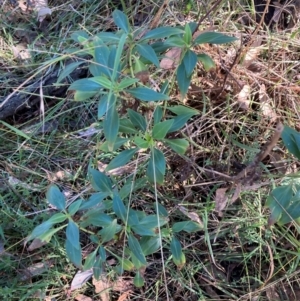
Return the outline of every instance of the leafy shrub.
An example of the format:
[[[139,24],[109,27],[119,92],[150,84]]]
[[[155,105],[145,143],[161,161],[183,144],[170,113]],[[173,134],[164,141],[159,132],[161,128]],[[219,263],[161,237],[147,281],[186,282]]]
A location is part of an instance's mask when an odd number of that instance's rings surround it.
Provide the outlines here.
[[[267,200],[267,206],[271,209],[271,214],[269,218],[269,225],[273,225],[276,222],[281,225],[289,223],[293,221],[300,222],[300,190],[299,175],[297,174],[295,175],[291,175],[285,179],[285,184],[282,185],[273,189]],[[281,136],[285,145],[290,153],[300,160],[300,133],[293,129],[287,126],[285,126]]]
[[[92,77],[78,80],[72,83],[69,89],[75,91],[75,100],[80,101],[87,100],[91,98],[98,99],[98,118],[106,140],[100,149],[104,152],[113,152],[121,148],[123,150],[105,167],[107,171],[123,166],[133,159],[139,150],[148,150],[149,154],[145,175],[137,179],[129,178],[121,189],[114,182],[113,176],[109,177],[104,173],[89,167],[88,177],[95,192],[86,200],[79,199],[67,207],[64,194],[54,185],[50,186],[46,199],[61,212],[54,214],[51,218],[35,228],[28,239],[48,242],[55,233],[64,229],[66,236],[65,245],[67,256],[74,265],[83,270],[93,268],[95,277],[99,277],[108,252],[119,260],[116,270],[121,273],[125,270],[136,272],[135,283],[138,287],[144,284],[141,271],[147,264],[146,257],[161,248],[163,241],[169,246],[175,264],[180,268],[185,264],[185,257],[176,234],[182,230],[189,233],[201,230],[201,225],[193,221],[182,221],[169,225],[168,211],[158,202],[149,214],[142,211],[131,209],[127,199],[132,187],[136,190],[147,186],[147,181],[154,184],[163,184],[167,166],[165,158],[160,145],[168,146],[178,154],[184,154],[189,144],[186,139],[169,139],[167,135],[181,129],[193,115],[199,114],[196,110],[181,105],[168,106],[163,102],[169,99],[169,84],[167,80],[157,92],[137,79],[136,73],[146,71],[150,66],[159,68],[159,59],[166,50],[172,47],[180,47],[181,55],[176,72],[178,86],[182,95],[186,94],[198,61],[208,66],[211,61],[205,54],[197,55],[193,50],[194,46],[204,43],[220,44],[230,42],[236,39],[214,32],[205,32],[193,39],[192,32],[196,29],[197,23],[190,23],[183,27],[163,27],[154,29],[141,36],[141,30],[134,31],[130,26],[127,17],[120,11],[116,10],[113,14],[114,21],[119,30],[115,32],[102,32],[92,37],[84,32],[76,32],[71,37],[83,47],[76,50],[75,55],[88,55],[92,58],[89,65],[89,70]],[[127,116],[123,117],[118,111],[121,101],[130,97],[145,102],[155,102],[153,113],[149,120],[139,112],[127,108]],[[94,251],[82,262],[80,235],[81,231],[88,233],[90,239],[96,246]],[[57,82],[62,80],[87,60],[71,63],[61,74]],[[114,243],[126,241],[121,255],[108,242]],[[74,218],[80,212],[80,219]]]

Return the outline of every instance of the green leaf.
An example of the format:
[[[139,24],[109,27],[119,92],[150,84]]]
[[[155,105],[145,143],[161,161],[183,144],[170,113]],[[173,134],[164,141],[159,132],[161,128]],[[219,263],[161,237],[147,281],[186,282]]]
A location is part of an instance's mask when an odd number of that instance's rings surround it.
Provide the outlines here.
[[[80,207],[83,201],[84,200],[80,199],[76,201],[69,206],[68,209],[69,214],[72,215],[76,214]]]
[[[95,73],[99,76],[103,74],[109,77],[111,77],[112,72],[113,71],[108,68],[109,48],[105,45],[104,44],[100,45],[95,45],[94,55],[95,63],[93,63]],[[94,44],[96,44],[95,41]]]
[[[134,266],[134,265],[129,259],[123,258],[124,259],[120,258],[120,263],[122,267],[125,271],[133,271],[135,267]]]
[[[168,45],[161,41],[156,41],[158,42],[151,43],[151,46],[156,53],[158,54],[162,54],[164,53],[170,48],[169,45]]]
[[[48,218],[48,222],[52,223],[53,225],[56,224],[63,222],[67,219],[67,216],[63,213],[59,212],[61,213],[57,213],[55,214],[51,217],[50,218],[49,220]]]
[[[159,39],[172,36],[173,35],[183,34],[184,32],[184,30],[177,28],[167,26],[165,27],[161,27],[153,29],[146,33],[144,37],[142,37],[140,41],[151,39]]]
[[[170,47],[175,47],[184,48],[188,46],[184,40],[183,37],[177,36],[173,36],[169,38],[165,41],[165,44],[169,46]]]
[[[130,140],[128,138],[124,138],[118,137],[117,138],[114,145],[113,152],[120,148],[123,145]],[[103,143],[99,148],[101,150],[105,152],[109,152],[110,154],[110,151],[108,147],[108,143],[107,141]]]
[[[137,78],[126,78],[122,80],[121,81],[118,85],[117,87],[118,91],[121,91],[130,86],[139,81]]]
[[[186,151],[189,145],[189,142],[185,139],[164,139],[163,141],[173,150],[177,153],[183,155]]]
[[[103,173],[97,170],[91,168],[88,173],[91,184],[94,190],[105,193],[112,193],[112,183],[110,179]]]
[[[113,199],[113,208],[114,212],[117,216],[119,218],[125,223],[126,223],[127,215],[127,210],[123,202],[119,196],[116,192],[114,192]]]
[[[99,192],[91,195],[88,200],[82,203],[80,207],[80,210],[85,210],[94,207],[99,206],[99,205],[103,200],[105,198],[110,195],[110,192]]]
[[[183,38],[186,44],[189,45],[191,44],[192,40],[192,31],[189,23],[188,22],[185,26],[185,32]]]
[[[169,80],[165,80],[163,83],[162,88],[161,86],[160,92],[164,94],[169,94]]]
[[[142,275],[139,271],[137,271],[134,278],[133,282],[135,287],[139,288],[143,286],[144,286],[145,281]]]
[[[86,79],[81,79],[77,80],[71,84],[68,90],[78,90],[82,92],[88,92],[92,93],[93,92],[98,91],[104,87],[95,81],[92,80],[92,78],[88,78]]]
[[[27,241],[29,241],[41,236],[43,234],[47,232],[54,224],[53,222],[46,221],[34,228],[34,229],[30,235],[28,236]]]
[[[143,116],[139,113],[131,109],[129,109],[127,110],[128,116],[133,125],[144,132],[145,132],[147,128],[147,124],[144,116]]]
[[[103,243],[107,242],[113,239],[115,234],[116,234],[117,230],[117,219],[114,219],[109,225],[105,227],[97,233],[101,235],[102,241],[101,239],[102,243]]]
[[[143,71],[147,71],[147,67],[146,66],[142,60],[143,59],[138,58],[135,56],[133,56],[133,57],[135,61],[134,65],[133,66],[134,74],[136,74]]]
[[[156,211],[156,213],[164,217],[168,217],[168,212],[166,208],[162,205],[159,203],[155,204],[154,203],[154,208]],[[158,213],[157,211],[158,208]],[[157,209],[156,207],[157,205]]]
[[[163,154],[160,150],[154,148],[151,152],[150,158],[147,169],[146,174],[150,182],[154,183],[155,181],[160,184],[163,184],[166,167],[166,163],[165,158]]]
[[[192,108],[187,107],[185,106],[179,105],[177,106],[167,107],[167,109],[177,115],[187,115],[189,114],[191,116],[198,115],[199,113],[199,111]]]
[[[100,119],[104,116],[107,111],[109,98],[108,99],[108,94],[104,94],[106,95],[103,95],[100,99],[98,103],[98,119]],[[112,95],[111,97],[113,97]]]
[[[300,193],[298,190],[297,196],[293,197],[290,203],[290,204],[286,210],[283,210],[282,213],[280,220],[279,219],[278,224],[283,225],[297,220],[300,216],[300,200],[299,193]]]
[[[165,137],[172,125],[174,121],[173,119],[171,119],[155,124],[152,130],[152,137],[155,139],[160,140],[164,138],[166,138]]]
[[[112,100],[110,100],[107,112],[105,118],[103,122],[103,131],[105,135],[106,140],[108,144],[108,149],[113,152],[115,141],[116,141],[119,130],[119,115],[116,108],[116,102]]]
[[[197,56],[198,60],[202,63],[203,67],[206,72],[209,72],[216,69],[216,66],[214,62],[210,56],[206,54],[202,53],[204,54],[198,54]]]
[[[71,38],[76,42],[81,43],[84,41],[85,41],[89,39],[89,35],[84,31],[78,31],[76,32],[75,32],[71,34]]]
[[[133,149],[124,150],[111,161],[106,168],[106,171],[108,171],[116,168],[122,166],[126,165],[132,158],[136,152],[137,152],[138,148],[131,148]]]
[[[126,15],[121,11],[116,9],[113,13],[112,15],[113,17],[114,23],[126,33],[129,33],[129,23]]]
[[[187,122],[193,115],[194,114],[182,114],[184,115],[175,116],[177,117],[173,118],[174,121],[171,127],[168,132],[169,133],[171,133],[180,130]]]
[[[141,219],[139,223],[140,226],[145,226],[149,228],[156,228],[161,227],[167,223],[168,223],[168,218],[159,216],[161,217],[157,218],[159,217],[155,214],[151,215],[148,215]]]
[[[130,233],[128,236],[128,242],[129,248],[136,257],[140,262],[141,264],[146,265],[147,263],[144,255],[140,245],[137,239]]]
[[[139,223],[139,219],[137,211],[132,209],[129,209],[128,220],[127,222],[128,226],[138,225]]]
[[[155,234],[154,229],[151,229],[146,226],[136,225],[137,226],[132,226],[131,228],[134,233],[143,237],[144,236],[154,236]]]
[[[99,252],[98,252],[100,259],[104,262],[106,262],[107,258],[105,248],[102,246],[99,247]]]
[[[147,44],[137,44],[135,48],[138,53],[143,57],[151,62],[157,67],[159,67],[159,61],[155,52],[151,46]]]
[[[107,44],[112,42],[115,43],[119,43],[120,38],[117,34],[110,32],[101,32],[97,34],[96,33],[96,37],[100,38],[101,40],[106,42]]]
[[[104,263],[100,257],[98,258],[97,258],[93,266],[93,274],[96,280],[99,280],[101,275],[103,274],[103,265],[104,267],[103,263]]]
[[[121,119],[120,120],[120,124],[119,131],[123,133],[130,134],[136,134],[138,132],[134,125],[133,124],[129,119],[125,118]]]
[[[98,251],[98,248],[95,249],[95,250],[86,257],[85,262],[83,268],[84,271],[91,269],[94,265],[96,260],[96,256]]]
[[[65,225],[64,225],[62,226],[61,226],[57,228],[50,229],[50,230],[44,233],[38,237],[42,242],[48,242],[46,243],[50,242],[51,239],[53,235],[65,227]]]
[[[182,97],[186,95],[187,92],[190,85],[191,80],[191,76],[189,76],[186,72],[185,65],[183,61],[182,61],[180,65],[178,66],[176,74],[178,85],[180,92]]]
[[[141,178],[135,178],[134,183],[134,187],[132,187],[133,177],[133,176],[129,177],[128,176],[127,180],[120,190],[119,193],[119,197],[120,195],[121,199],[124,199],[129,196],[131,192],[136,191],[142,189],[147,185],[147,181],[145,177]]]
[[[137,136],[135,137],[134,138],[134,142],[139,148],[143,149],[147,149],[151,146],[150,145],[149,141],[148,141],[141,137]]]
[[[81,269],[82,265],[82,259],[81,248],[76,248],[67,238],[66,243],[66,245],[65,246],[67,255],[71,262],[77,267]]]
[[[59,210],[65,210],[66,204],[66,200],[64,195],[56,185],[52,184],[48,189],[46,195],[48,202]]]
[[[293,196],[293,189],[292,185],[285,185],[276,188],[273,190],[267,199],[266,206],[270,207],[271,213],[271,214],[269,218],[269,225],[272,225],[280,220],[280,218],[282,215],[283,211],[287,209],[289,203]]]
[[[77,68],[82,64],[86,62],[83,61],[77,61],[79,62],[75,62],[71,63],[64,68],[60,74],[56,82],[56,83],[60,83],[61,81],[67,77]]]
[[[153,117],[154,121],[154,125],[155,125],[161,121],[163,115],[163,111],[161,107],[162,106],[156,106]]]
[[[154,253],[159,249],[161,245],[161,241],[159,237],[160,236],[151,237],[147,237],[145,236],[141,238],[140,243],[143,253],[146,256],[150,255]]]
[[[111,51],[111,56],[110,61],[114,61],[110,63],[112,64],[113,63],[114,65],[112,77],[111,76],[112,81],[114,81],[119,77],[120,73],[120,67],[121,57],[123,53],[123,49],[127,38],[127,34],[122,34],[119,41],[118,47],[116,51],[116,52]]]
[[[228,36],[220,33],[214,32],[205,32],[201,34],[195,39],[193,44],[195,45],[207,43],[214,44],[223,44],[232,42],[237,40],[237,38]]]
[[[71,220],[70,219],[67,227],[66,230],[66,236],[68,241],[72,244],[74,248],[80,249],[79,234],[79,229],[76,223],[75,223]]]
[[[173,224],[172,228],[173,232],[177,232],[184,231],[188,233],[196,232],[202,230],[203,230],[203,228],[200,224],[193,221],[185,221],[181,222],[177,222]]]
[[[116,71],[115,77],[111,77],[113,81],[114,78],[115,84],[120,75],[121,63],[121,61],[117,61],[116,63],[117,49],[117,48],[115,45],[111,45],[113,46],[110,46],[110,51],[108,61],[108,68],[114,72],[113,70],[117,70]],[[119,43],[121,42],[123,41],[119,41]],[[126,41],[126,36],[125,39]]]
[[[135,88],[129,89],[124,90],[129,93],[134,97],[143,101],[151,101],[168,100],[169,98],[170,97],[166,95],[155,91],[149,88],[145,87],[139,87]]]
[[[197,63],[198,59],[196,54],[192,51],[188,49],[185,54],[183,58],[183,62],[185,67],[186,76],[188,77],[192,76],[192,74]]]
[[[180,242],[174,237],[173,237],[170,244],[171,254],[172,252],[172,257],[173,261],[178,268],[180,269],[184,266],[186,261],[184,253],[182,252],[182,248]]]
[[[98,76],[91,78],[90,79],[90,80],[97,83],[101,86],[109,90],[113,89],[113,84],[110,79],[105,76],[100,75],[102,76]]]
[[[100,92],[98,91],[76,91],[74,95],[74,100],[77,101],[81,101],[86,100],[93,97],[98,93]]]
[[[110,225],[112,223],[113,219],[108,215],[100,211],[103,211],[101,210],[94,209],[89,211],[83,216],[82,221],[80,224],[81,227],[93,226],[98,227],[106,227]]]
[[[300,133],[293,129],[287,126],[284,126],[284,129],[282,133],[281,132],[281,137],[284,143],[284,144],[290,153],[300,160]]]

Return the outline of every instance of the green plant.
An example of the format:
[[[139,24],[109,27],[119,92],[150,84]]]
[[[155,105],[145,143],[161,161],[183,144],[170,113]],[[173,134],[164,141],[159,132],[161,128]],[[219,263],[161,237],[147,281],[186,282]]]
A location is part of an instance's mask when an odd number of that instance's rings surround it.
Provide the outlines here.
[[[77,32],[72,35],[73,39],[84,48],[76,50],[75,54],[92,56],[92,62],[88,65],[92,77],[78,80],[71,84],[69,90],[75,90],[74,100],[82,101],[96,96],[100,99],[98,109],[98,118],[103,120],[102,124],[109,151],[114,151],[116,143],[120,128],[122,126],[118,109],[121,99],[126,100],[126,95],[145,102],[158,102],[168,100],[169,96],[167,95],[169,83],[165,82],[159,92],[139,82],[135,75],[140,72],[147,70],[147,66],[153,65],[159,68],[159,59],[167,49],[174,47],[180,47],[181,57],[176,72],[178,85],[182,96],[186,94],[192,78],[193,72],[199,59],[207,69],[214,65],[209,56],[202,54],[197,55],[193,50],[196,45],[207,43],[221,44],[230,42],[235,40],[235,38],[214,32],[205,32],[193,39],[192,33],[198,25],[192,21],[183,28],[179,27],[162,27],[151,30],[143,35],[142,29],[134,31],[125,14],[118,10],[114,10],[113,17],[116,26],[121,30],[114,32],[103,32],[91,37],[85,32]],[[177,108],[176,112],[177,118],[173,122],[169,121],[158,124],[163,115],[160,110],[154,123],[156,134],[160,131],[166,134],[180,129],[190,117],[196,114],[196,110],[188,110],[182,106]],[[66,77],[76,68],[86,62],[83,60],[69,65],[60,75],[58,83]],[[133,122],[136,116],[132,112],[130,120],[134,125],[144,131],[146,130],[146,121],[139,124]],[[177,142],[179,149],[183,147],[182,139],[178,141],[173,141],[172,145],[176,148]],[[161,133],[158,138],[164,138]]]
[[[113,255],[119,263],[115,270],[121,274],[124,270],[136,272],[134,284],[141,287],[143,283],[142,271],[147,264],[146,257],[164,246],[169,246],[174,263],[181,269],[185,263],[185,256],[176,234],[181,231],[191,233],[203,229],[199,223],[192,221],[182,221],[169,225],[168,211],[158,202],[147,214],[141,210],[132,210],[128,199],[131,192],[145,187],[147,182],[153,183],[156,190],[156,183],[163,184],[167,166],[161,145],[167,146],[180,155],[185,153],[189,144],[188,140],[180,138],[171,140],[168,135],[181,129],[192,116],[196,115],[199,111],[180,105],[170,106],[162,102],[168,100],[169,81],[165,82],[158,92],[142,83],[135,76],[138,72],[146,71],[147,67],[159,66],[159,56],[171,47],[180,47],[181,57],[176,72],[178,86],[182,95],[186,94],[191,81],[194,69],[199,59],[206,68],[211,64],[210,58],[204,54],[198,55],[192,50],[194,46],[203,43],[214,43],[218,44],[230,42],[236,39],[214,32],[206,32],[193,39],[192,34],[196,27],[196,23],[187,24],[184,28],[162,27],[151,30],[143,35],[141,30],[134,31],[129,25],[127,17],[120,11],[116,10],[113,14],[114,21],[119,30],[115,32],[102,32],[92,37],[84,32],[76,32],[71,37],[83,47],[75,51],[76,55],[90,56],[89,70],[92,77],[78,80],[72,83],[69,89],[75,91],[75,100],[83,101],[93,97],[98,99],[98,118],[106,140],[99,148],[104,152],[111,153],[121,149],[118,155],[110,161],[106,168],[106,172],[125,165],[141,150],[149,150],[149,159],[145,164],[146,173],[139,178],[132,176],[120,188],[114,178],[90,167],[88,173],[89,179],[95,192],[86,200],[80,199],[68,206],[64,195],[57,186],[51,185],[47,192],[47,199],[59,212],[35,228],[27,240],[49,242],[54,234],[65,229],[66,238],[65,245],[67,256],[74,265],[85,270],[93,268],[95,277],[99,278],[107,253]],[[119,111],[121,102],[130,98],[145,102],[157,102],[148,119],[137,111],[126,107],[128,116],[124,117]],[[89,239],[95,247],[82,264],[80,232],[89,234]],[[87,60],[71,63],[60,75],[58,83]],[[123,242],[122,253],[110,246]]]
[[[27,241],[34,240],[33,245],[39,241],[49,242],[54,234],[64,229],[66,237],[65,244],[66,252],[69,259],[76,267],[85,270],[93,268],[94,276],[98,279],[102,272],[103,263],[105,263],[107,252],[112,255],[119,261],[119,265],[114,270],[119,273],[125,271],[136,271],[135,282],[136,287],[144,284],[140,271],[147,266],[146,256],[155,253],[161,246],[163,238],[170,246],[174,263],[180,268],[185,264],[185,257],[180,244],[176,237],[176,233],[183,231],[190,233],[201,230],[201,226],[193,221],[175,222],[170,229],[169,224],[168,213],[162,205],[158,204],[157,209],[153,208],[153,213],[147,214],[143,211],[130,209],[125,205],[123,200],[127,198],[128,190],[123,188],[119,191],[113,187],[112,180],[103,173],[90,168],[89,174],[93,188],[96,192],[86,201],[79,199],[67,207],[65,196],[56,185],[50,185],[47,194],[47,201],[60,211],[34,229]],[[89,235],[89,239],[95,246],[94,251],[88,255],[83,264],[80,237],[80,231]],[[127,241],[122,253],[118,252],[114,245],[118,243],[123,243],[125,236]],[[80,219],[75,217],[80,212]]]
[[[271,193],[268,197],[266,205],[270,208],[271,212],[269,219],[269,225],[272,225],[277,222],[277,223],[282,225],[295,221],[298,225],[300,221],[300,192],[299,173],[290,175],[284,179],[284,183],[280,186],[273,189]],[[284,144],[290,153],[300,160],[300,133],[293,129],[287,126],[285,126],[281,136],[283,140]]]

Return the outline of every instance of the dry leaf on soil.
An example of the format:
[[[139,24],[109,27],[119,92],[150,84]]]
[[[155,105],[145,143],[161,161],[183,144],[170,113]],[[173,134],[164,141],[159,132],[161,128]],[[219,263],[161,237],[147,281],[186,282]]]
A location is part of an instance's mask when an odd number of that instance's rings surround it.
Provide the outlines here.
[[[237,101],[238,103],[240,108],[244,110],[248,110],[250,106],[250,97],[251,89],[249,85],[244,85],[242,89],[238,95],[238,99]]]
[[[188,217],[193,221],[197,222],[202,227],[204,227],[203,223],[200,219],[200,218],[198,214],[194,212],[190,212],[184,207],[179,205],[178,208],[182,213]]]
[[[175,68],[178,64],[180,60],[181,53],[182,49],[178,47],[174,47],[167,51],[164,58],[162,59],[160,63],[160,67],[163,69],[171,69]]]
[[[29,250],[27,251],[32,251],[41,247],[47,244],[49,242],[45,241],[41,241],[39,238],[35,238],[27,249]],[[26,242],[27,244],[27,241]]]
[[[93,301],[93,299],[82,294],[80,294],[76,296],[75,299],[77,301]]]
[[[260,53],[262,48],[260,46],[262,42],[262,38],[257,38],[252,44],[248,50],[243,61],[242,65],[247,68],[252,70],[251,66],[255,64],[256,63],[255,61]],[[254,69],[253,71],[255,71]]]
[[[101,300],[104,301],[110,301],[110,297],[109,293],[111,286],[110,282],[106,275],[101,275],[103,276],[100,276],[99,280],[96,280],[93,276],[93,284],[95,288],[95,292],[99,294],[100,294]]]
[[[94,270],[90,269],[86,271],[81,271],[79,270],[75,275],[72,281],[71,286],[69,290],[69,293],[73,291],[74,290],[81,288],[92,276],[93,275],[93,271]]]
[[[125,292],[120,295],[117,301],[123,301],[130,300],[129,298],[131,293],[133,292],[130,290],[129,290]]]
[[[263,83],[260,87],[259,94],[259,98],[262,114],[272,122],[275,122],[277,119],[277,115],[270,103],[270,99],[267,94],[265,85]]]
[[[215,208],[218,213],[218,214],[221,218],[223,214],[223,210],[224,210],[227,204],[228,198],[227,194],[226,196],[226,190],[227,192],[228,188],[220,188],[216,190],[215,200],[216,204]]]
[[[20,280],[22,281],[26,281],[31,279],[31,278],[39,275],[43,273],[49,269],[53,264],[53,261],[51,260],[47,260],[49,261],[41,262],[37,263],[32,265],[28,267],[23,270],[20,276]]]

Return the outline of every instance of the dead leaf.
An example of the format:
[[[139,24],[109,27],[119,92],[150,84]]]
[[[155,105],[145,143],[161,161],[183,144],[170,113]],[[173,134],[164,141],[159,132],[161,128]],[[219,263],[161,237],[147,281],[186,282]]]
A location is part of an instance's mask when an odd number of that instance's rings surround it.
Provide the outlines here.
[[[218,188],[216,191],[215,200],[216,204],[215,208],[218,213],[218,214],[221,218],[223,215],[223,211],[227,204],[228,198],[227,194],[226,196],[226,190],[227,192],[228,188]]]
[[[244,85],[242,89],[238,95],[238,99],[237,101],[238,103],[240,108],[244,110],[248,110],[250,106],[250,97],[251,89],[249,85]]]
[[[230,201],[230,204],[233,204],[239,197],[242,190],[242,187],[241,183],[238,183],[236,187],[233,195]]]
[[[28,248],[28,251],[32,251],[41,247],[47,244],[49,242],[43,241],[39,240],[41,239],[35,238],[37,239],[34,239]]]
[[[178,208],[182,213],[191,219],[191,220],[196,222],[200,224],[201,227],[204,227],[203,223],[200,219],[200,218],[198,214],[194,212],[190,212],[184,207],[179,205]]]
[[[52,14],[52,10],[48,7],[48,1],[46,0],[36,0],[34,3],[34,9],[37,13],[38,20],[40,23],[44,21],[44,20],[47,16]]]
[[[22,272],[20,276],[20,280],[22,281],[26,281],[31,279],[31,278],[39,275],[43,273],[49,269],[49,267],[53,265],[53,261],[52,260],[48,260],[48,261],[41,262],[34,264],[29,267],[25,268]]]
[[[180,60],[181,53],[182,49],[178,47],[174,47],[167,51],[164,58],[162,59],[160,63],[160,67],[163,69],[171,69],[175,68],[178,64]]]
[[[75,299],[77,301],[93,301],[93,299],[82,294],[80,294],[76,296]]]
[[[79,270],[75,275],[72,281],[71,286],[69,290],[69,293],[73,291],[74,290],[81,288],[92,276],[93,275],[93,271],[94,270],[90,269],[86,271],[81,271]]]
[[[255,61],[260,53],[262,48],[260,46],[262,42],[262,38],[257,38],[252,44],[249,48],[244,58],[242,65],[246,68],[253,70],[252,65],[256,64],[256,61]]]
[[[93,284],[95,288],[95,292],[100,294],[101,300],[104,301],[110,301],[110,297],[109,293],[111,286],[110,282],[106,275],[102,275],[99,280],[96,280],[93,276]]]
[[[266,88],[264,84],[263,83],[260,87],[259,93],[259,97],[262,114],[272,122],[275,122],[277,119],[277,115],[270,103],[270,99],[267,94],[266,92]]]
[[[144,84],[144,85],[148,83],[149,81],[149,71],[144,70],[144,71],[137,72],[135,75],[136,78],[140,80],[140,82]]]
[[[117,301],[122,301],[131,300],[128,298],[132,292],[130,289],[129,291],[127,291],[121,294],[118,299]]]

